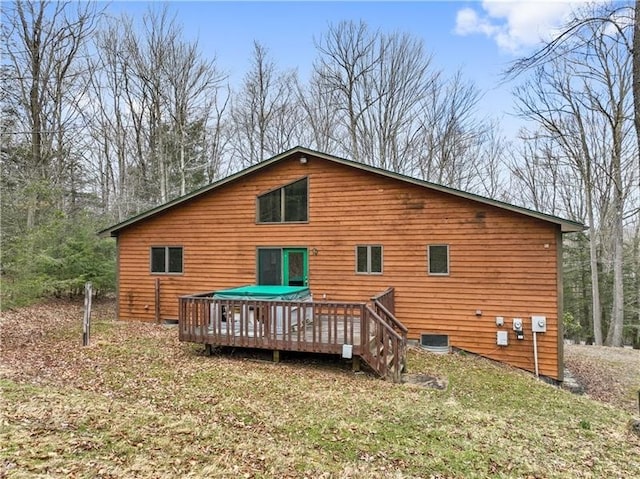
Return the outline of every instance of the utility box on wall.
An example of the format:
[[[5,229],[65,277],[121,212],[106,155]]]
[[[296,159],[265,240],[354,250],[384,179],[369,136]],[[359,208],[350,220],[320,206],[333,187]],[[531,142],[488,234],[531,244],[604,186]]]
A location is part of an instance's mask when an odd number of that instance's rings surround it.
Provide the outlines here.
[[[531,317],[532,323],[532,331],[536,333],[541,333],[546,332],[546,316],[533,316]]]
[[[500,346],[507,346],[508,344],[508,331],[497,331],[497,345]]]

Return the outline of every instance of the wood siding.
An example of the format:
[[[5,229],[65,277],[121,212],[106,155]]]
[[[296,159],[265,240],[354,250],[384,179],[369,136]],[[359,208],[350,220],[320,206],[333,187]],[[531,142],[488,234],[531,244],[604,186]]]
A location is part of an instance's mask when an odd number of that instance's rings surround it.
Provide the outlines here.
[[[558,296],[559,226],[542,220],[308,155],[308,162],[300,165],[297,156],[285,159],[127,227],[118,232],[119,319],[155,321],[155,279],[160,278],[160,319],[178,318],[178,296],[256,283],[256,247],[303,247],[309,250],[309,286],[316,300],[363,301],[392,285],[395,289],[395,316],[409,328],[409,339],[419,340],[421,333],[448,333],[451,345],[533,371],[534,361],[530,316],[547,316],[548,332],[538,335],[540,374],[559,379],[559,373]],[[309,222],[300,224],[256,224],[256,196],[302,177],[309,177]],[[180,275],[150,274],[150,246],[177,246],[184,247],[184,273]],[[383,245],[383,275],[355,274],[355,245]],[[450,274],[446,276],[427,275],[427,245],[449,244]],[[525,340],[517,341],[511,327],[513,317],[524,318]],[[496,331],[509,330],[509,346],[496,346]],[[505,327],[496,327],[496,316],[505,317]]]

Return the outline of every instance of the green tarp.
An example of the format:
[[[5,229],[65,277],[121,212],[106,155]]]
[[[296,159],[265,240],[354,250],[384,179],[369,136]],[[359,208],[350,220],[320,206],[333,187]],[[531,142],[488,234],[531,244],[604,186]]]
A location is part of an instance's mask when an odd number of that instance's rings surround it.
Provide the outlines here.
[[[233,299],[286,301],[305,300],[311,295],[308,287],[271,285],[246,285],[240,287],[217,291],[214,294],[214,299]]]

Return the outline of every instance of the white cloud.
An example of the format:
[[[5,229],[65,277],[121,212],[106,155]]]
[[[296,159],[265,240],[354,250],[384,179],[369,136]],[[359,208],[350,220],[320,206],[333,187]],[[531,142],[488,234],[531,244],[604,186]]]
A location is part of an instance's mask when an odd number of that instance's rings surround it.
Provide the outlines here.
[[[550,39],[556,29],[566,22],[573,9],[583,2],[554,0],[534,1],[484,0],[480,6],[480,10],[468,7],[461,9],[457,12],[455,33],[462,36],[476,34],[482,34],[494,40],[501,50],[514,54],[521,53],[524,49],[537,45],[542,41]]]

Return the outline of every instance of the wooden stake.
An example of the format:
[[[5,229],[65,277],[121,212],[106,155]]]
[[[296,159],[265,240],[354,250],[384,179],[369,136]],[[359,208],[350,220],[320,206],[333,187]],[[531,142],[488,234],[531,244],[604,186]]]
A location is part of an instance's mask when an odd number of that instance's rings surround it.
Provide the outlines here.
[[[84,312],[83,321],[83,346],[88,346],[90,342],[90,323],[91,317],[92,295],[92,285],[90,281],[85,284]]]

